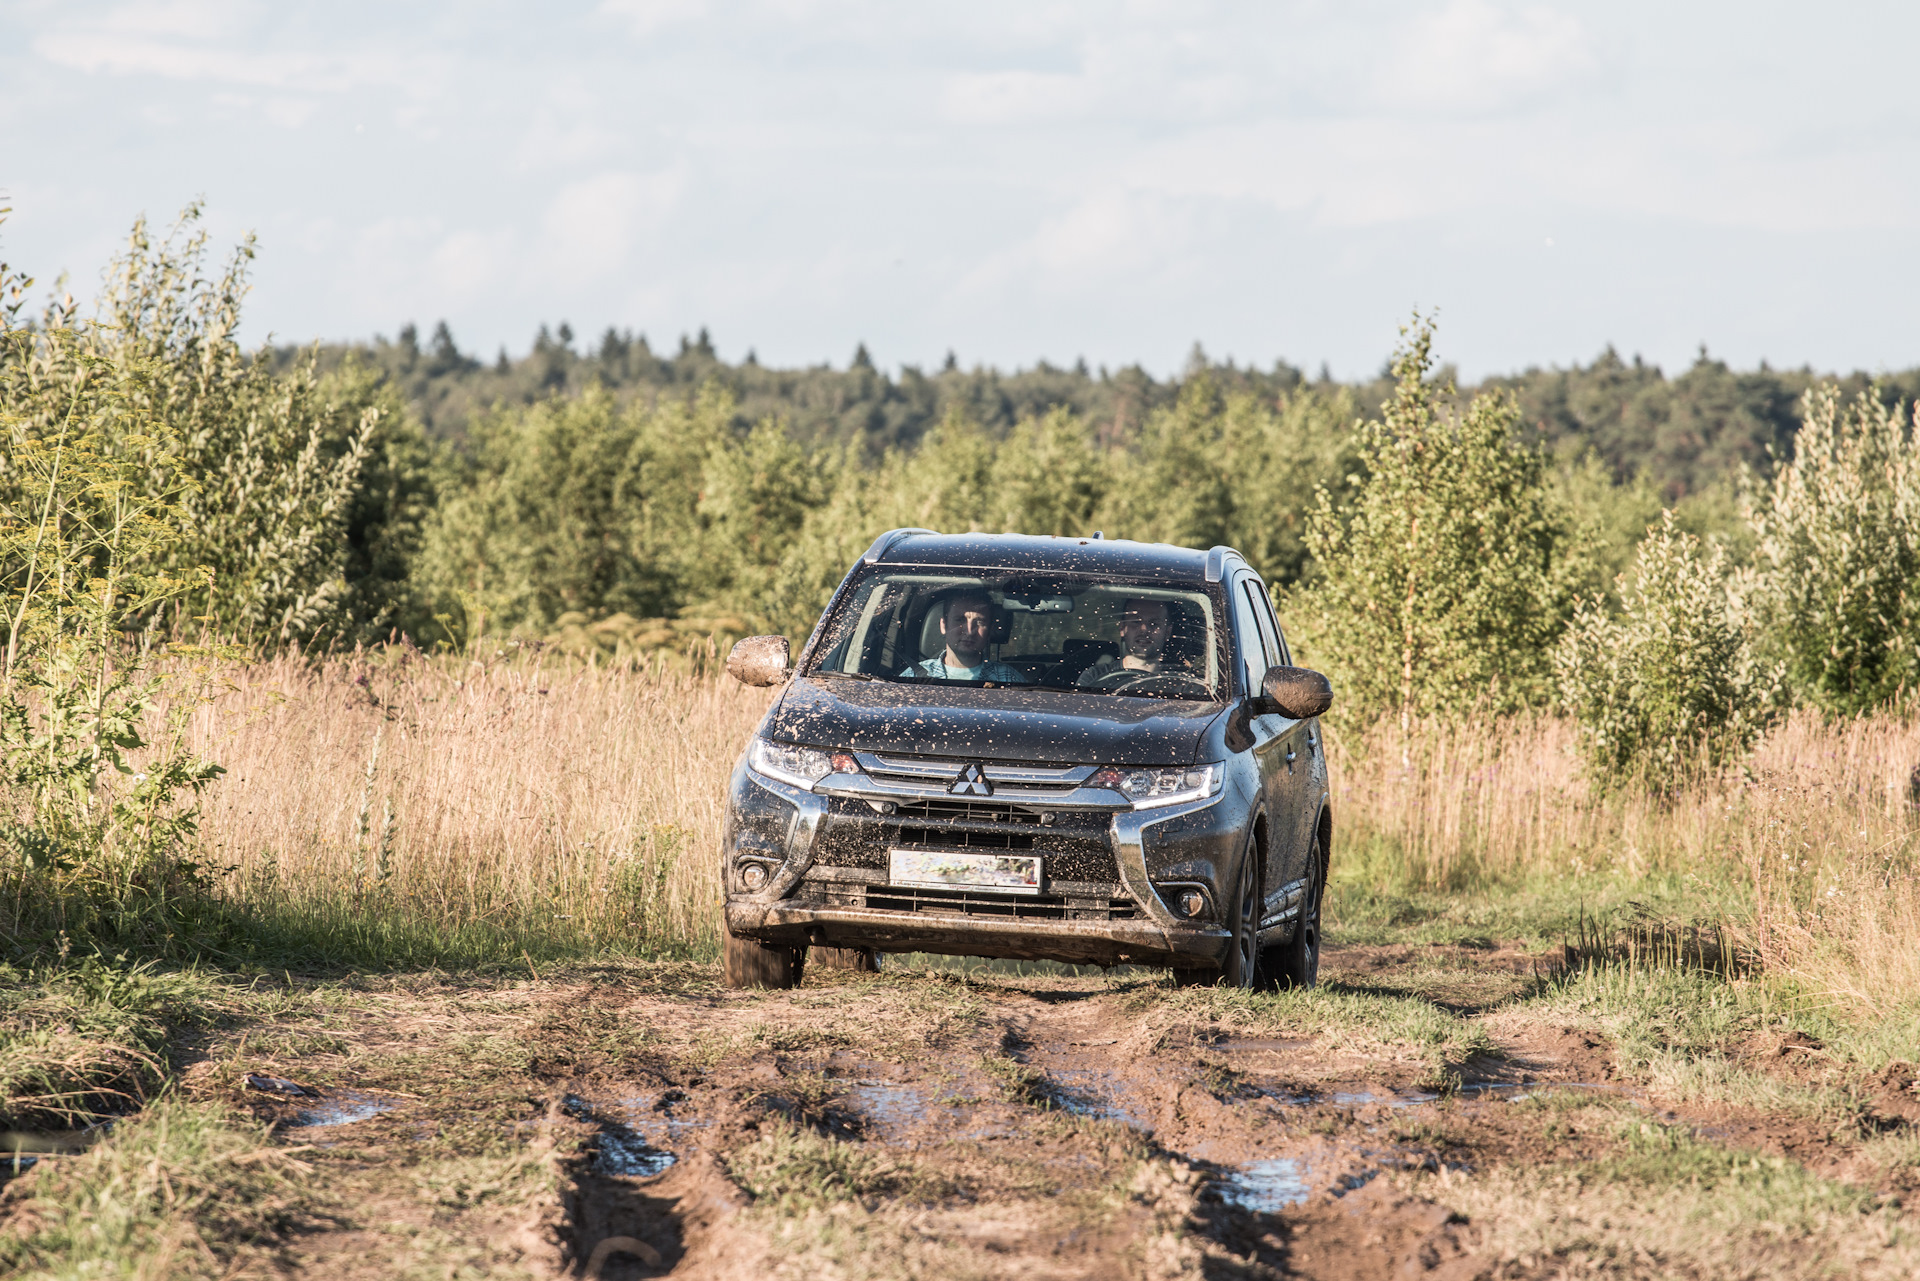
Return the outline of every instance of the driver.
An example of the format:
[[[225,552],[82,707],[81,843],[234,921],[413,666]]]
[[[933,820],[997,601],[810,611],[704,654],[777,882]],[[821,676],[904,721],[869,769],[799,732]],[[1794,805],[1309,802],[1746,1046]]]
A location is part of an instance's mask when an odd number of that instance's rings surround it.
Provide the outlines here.
[[[1134,672],[1146,675],[1168,670],[1173,664],[1165,655],[1165,648],[1172,634],[1172,624],[1166,600],[1132,598],[1124,601],[1120,627],[1122,656],[1117,659],[1110,655],[1103,655],[1077,678],[1080,685],[1092,685],[1119,672]]]
[[[1015,668],[985,656],[993,628],[993,604],[987,594],[976,592],[963,592],[948,598],[939,624],[947,645],[940,655],[914,664],[901,673],[901,677],[1008,683],[1027,683],[1027,677]]]

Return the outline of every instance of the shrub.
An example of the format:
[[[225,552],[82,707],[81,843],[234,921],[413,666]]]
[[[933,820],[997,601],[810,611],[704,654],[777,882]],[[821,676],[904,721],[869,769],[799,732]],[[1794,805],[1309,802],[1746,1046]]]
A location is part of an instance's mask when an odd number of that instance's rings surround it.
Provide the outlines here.
[[[1843,409],[1839,388],[1829,385],[1808,390],[1803,401],[1804,425],[1795,440],[1794,457],[1782,464],[1762,493],[1750,496],[1749,518],[1756,536],[1755,587],[1774,649],[1783,660],[1796,694],[1829,712],[1854,713],[1879,705],[1913,684],[1920,661],[1920,491],[1920,438],[1903,407],[1864,393]]]
[[[39,334],[14,329],[0,338],[0,436],[6,443],[7,466],[0,479],[0,766],[0,843],[17,905],[30,898],[74,936],[119,936],[162,920],[181,891],[201,888],[193,853],[198,793],[222,771],[185,748],[185,719],[193,700],[178,700],[163,742],[147,741],[161,679],[150,669],[155,625],[167,607],[205,586],[205,577],[171,573],[183,540],[179,497],[192,488],[190,480],[148,460],[173,458],[177,440],[147,409],[156,375],[150,362],[109,362],[87,351],[87,335],[58,328]],[[49,425],[10,410],[27,397],[17,390],[49,369],[61,369],[64,412]]]
[[[130,464],[125,480],[168,515],[175,536],[151,547],[154,571],[194,578],[178,599],[177,619],[208,623],[219,635],[264,644],[384,638],[393,627],[417,623],[407,579],[429,493],[424,439],[379,377],[352,364],[322,377],[312,357],[285,376],[274,375],[268,355],[246,356],[235,339],[253,247],[245,241],[217,275],[205,271],[206,234],[195,229],[200,210],[191,206],[165,240],[153,240],[143,219],[135,224],[126,250],[112,265],[94,319],[82,321],[71,298],[53,303],[32,329],[10,328],[11,308],[0,327],[18,335],[64,335],[58,341],[26,338],[0,346],[7,416],[22,437],[44,440],[66,420],[71,390],[84,382],[121,401],[126,411],[95,418],[89,448]],[[0,459],[0,481],[12,469]]]
[[[1430,384],[1432,327],[1417,318],[1391,365],[1397,384],[1379,419],[1356,427],[1361,476],[1352,478],[1352,500],[1337,505],[1323,486],[1304,539],[1318,566],[1317,577],[1289,603],[1308,653],[1332,675],[1347,719],[1397,712],[1404,723],[1431,712],[1458,714],[1474,707],[1503,712],[1540,702],[1549,689],[1549,649],[1567,617],[1574,578],[1565,512],[1547,490],[1544,457],[1515,436],[1517,409],[1504,391],[1478,396],[1461,415],[1442,406],[1452,386]]]
[[[1561,706],[1579,724],[1581,752],[1592,775],[1606,787],[1639,779],[1667,788],[1702,768],[1712,768],[1746,753],[1778,705],[1779,674],[1757,663],[1742,610],[1731,600],[1725,551],[1678,529],[1670,510],[1639,545],[1633,574],[1616,580],[1621,613],[1612,617],[1598,598],[1582,602],[1553,655]]]

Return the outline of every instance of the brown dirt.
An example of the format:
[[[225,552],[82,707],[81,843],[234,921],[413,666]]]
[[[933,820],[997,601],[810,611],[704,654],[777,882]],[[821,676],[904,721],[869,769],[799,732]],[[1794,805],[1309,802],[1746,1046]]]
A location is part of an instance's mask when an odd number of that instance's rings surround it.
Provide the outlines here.
[[[281,1244],[276,1271],[346,1281],[400,1274],[565,1276],[722,1278],[757,1281],[811,1276],[1472,1278],[1553,1275],[1555,1265],[1489,1253],[1485,1227],[1409,1191],[1409,1172],[1477,1173],[1603,1160],[1618,1148],[1622,1118],[1683,1127],[1708,1142],[1781,1156],[1897,1194],[1900,1179],[1857,1161],[1858,1142],[1920,1123],[1913,1068],[1897,1063],[1870,1083],[1870,1121],[1851,1138],[1826,1122],[1759,1110],[1671,1104],[1617,1072],[1607,1039],[1589,1027],[1519,1023],[1496,1008],[1540,977],[1549,960],[1514,949],[1357,948],[1328,952],[1325,974],[1361,990],[1411,993],[1485,1021],[1497,1050],[1442,1064],[1459,1088],[1436,1097],[1434,1062],[1380,1030],[1278,1026],[1153,980],[810,970],[803,988],[781,993],[725,991],[709,967],[612,967],[514,983],[420,982],[378,989],[204,1041],[186,1084],[281,1123],[284,1142],[303,1144],[340,1227]],[[767,1154],[795,1141],[867,1161],[865,1183],[812,1199],[800,1166],[769,1176]],[[333,1127],[296,1124],[317,1106],[374,1103],[385,1109]],[[1750,1063],[1795,1063],[1818,1047],[1745,1046]],[[248,1072],[293,1080],[318,1097],[290,1097],[246,1085]]]

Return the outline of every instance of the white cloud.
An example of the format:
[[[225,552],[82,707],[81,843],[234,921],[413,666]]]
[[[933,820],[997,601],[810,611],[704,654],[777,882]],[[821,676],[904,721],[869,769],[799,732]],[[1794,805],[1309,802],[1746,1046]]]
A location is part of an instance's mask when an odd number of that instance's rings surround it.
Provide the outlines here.
[[[647,36],[668,27],[694,22],[705,15],[708,8],[706,0],[603,0],[598,10],[602,15],[616,19],[636,36]]]
[[[1374,87],[1383,104],[1427,110],[1486,112],[1513,108],[1552,92],[1573,88],[1596,72],[1601,62],[1590,34],[1577,17],[1536,6],[1509,10],[1484,0],[1452,0],[1444,9],[1418,17],[1401,28]]]
[[[623,266],[641,236],[659,230],[680,198],[686,182],[678,170],[649,174],[609,171],[564,186],[550,199],[542,216],[538,265],[569,281],[598,279],[610,270]]]

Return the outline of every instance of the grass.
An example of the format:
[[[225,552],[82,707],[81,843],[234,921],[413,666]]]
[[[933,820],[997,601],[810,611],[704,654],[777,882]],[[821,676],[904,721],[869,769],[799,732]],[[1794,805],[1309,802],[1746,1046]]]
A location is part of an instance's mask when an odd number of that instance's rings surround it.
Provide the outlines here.
[[[210,863],[224,869],[220,890],[245,928],[233,945],[255,963],[381,967],[503,968],[593,955],[712,955],[717,945],[717,849],[728,773],[768,701],[768,692],[661,667],[639,670],[580,664],[564,658],[460,663],[400,650],[310,663],[290,656],[231,670],[223,694],[193,711],[191,748],[225,764],[228,774],[208,796],[202,828]]]
[[[1265,993],[1217,987],[1178,989],[1140,987],[1128,999],[1145,1026],[1154,1029],[1163,1040],[1199,1024],[1244,1035],[1314,1038],[1330,1052],[1365,1056],[1376,1061],[1403,1059],[1423,1064],[1429,1084],[1446,1085],[1468,1059],[1498,1054],[1482,1023],[1453,1013],[1427,999],[1390,993],[1362,984],[1326,980],[1312,990]]]
[[[1395,1176],[1410,1190],[1435,1199],[1481,1226],[1483,1251],[1521,1271],[1580,1276],[1665,1278],[1673,1276],[1819,1278],[1912,1276],[1920,1266],[1920,1239],[1895,1205],[1850,1184],[1817,1176],[1793,1160],[1702,1143],[1683,1128],[1628,1115],[1613,1121],[1614,1150],[1603,1159],[1575,1164],[1514,1165],[1466,1176],[1444,1169],[1435,1174]]]
[[[28,969],[0,965],[0,1123],[9,1128],[68,1126],[135,1109],[163,1082],[169,1069],[168,1037],[176,1028],[210,1023],[223,1005],[222,981],[207,970],[160,971],[152,963],[90,957],[55,960]]]
[[[272,1143],[263,1126],[236,1121],[218,1106],[169,1098],[152,1103],[139,1115],[117,1124],[111,1137],[81,1155],[49,1159],[18,1187],[9,1187],[9,1231],[0,1234],[0,1265],[11,1275],[27,1278],[232,1276],[243,1253],[273,1247],[291,1230],[317,1224],[329,1212],[313,1198],[310,1167],[292,1149]]]

